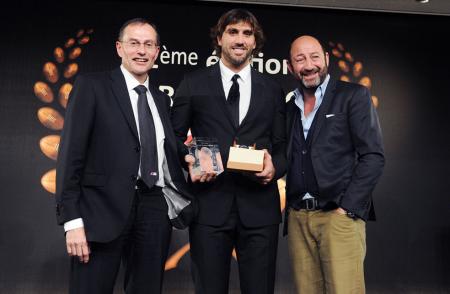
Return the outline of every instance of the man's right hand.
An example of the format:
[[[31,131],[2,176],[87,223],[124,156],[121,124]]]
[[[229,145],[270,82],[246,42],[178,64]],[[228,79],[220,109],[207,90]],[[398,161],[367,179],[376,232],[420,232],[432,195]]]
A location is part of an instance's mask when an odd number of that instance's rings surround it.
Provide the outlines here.
[[[66,241],[67,251],[70,256],[78,256],[79,260],[83,263],[87,263],[89,260],[90,249],[88,244],[86,238],[84,227],[73,229],[66,232]]]
[[[188,165],[190,178],[193,183],[198,182],[210,182],[214,180],[215,180],[217,174],[214,172],[206,172],[200,175],[194,174],[193,170],[193,166],[195,162],[195,159],[193,155],[187,154],[189,155],[185,155],[185,161]]]

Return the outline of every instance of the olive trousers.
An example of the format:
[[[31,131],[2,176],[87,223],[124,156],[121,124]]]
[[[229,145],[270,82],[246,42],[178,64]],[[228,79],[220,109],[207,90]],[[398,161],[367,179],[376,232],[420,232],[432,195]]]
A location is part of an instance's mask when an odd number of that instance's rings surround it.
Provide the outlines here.
[[[310,211],[303,209],[298,210],[290,209],[288,216],[288,245],[297,293],[304,294],[326,293],[331,294],[348,294],[353,293],[358,294],[365,293],[364,270],[364,261],[366,249],[365,222],[359,218],[355,220],[334,210],[330,211],[314,210]]]

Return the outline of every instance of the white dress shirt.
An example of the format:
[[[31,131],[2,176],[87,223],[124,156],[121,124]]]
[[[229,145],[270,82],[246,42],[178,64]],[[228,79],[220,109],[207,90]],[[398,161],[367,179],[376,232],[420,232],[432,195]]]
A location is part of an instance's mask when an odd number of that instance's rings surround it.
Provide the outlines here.
[[[157,144],[158,162],[158,179],[155,184],[156,186],[164,187],[163,163],[165,159],[164,147],[164,143],[165,135],[161,119],[152,95],[149,90],[149,81],[147,76],[146,80],[143,84],[147,89],[147,99],[153,118],[155,127]],[[137,80],[121,65],[121,70],[124,76],[135,120],[138,133],[139,135],[138,107],[137,109],[138,95],[134,88],[142,83]],[[69,221],[64,224],[64,230],[66,231],[82,227],[84,227],[84,224],[82,218],[78,218],[73,220]],[[140,167],[137,175],[140,176]]]
[[[239,101],[239,124],[243,121],[248,111],[250,103],[251,93],[251,68],[250,64],[244,67],[240,72],[236,73],[231,70],[223,64],[222,60],[220,60],[219,63],[222,81],[226,99],[228,96],[228,94],[233,83],[231,78],[236,74],[240,75],[239,76],[238,80],[240,96]]]

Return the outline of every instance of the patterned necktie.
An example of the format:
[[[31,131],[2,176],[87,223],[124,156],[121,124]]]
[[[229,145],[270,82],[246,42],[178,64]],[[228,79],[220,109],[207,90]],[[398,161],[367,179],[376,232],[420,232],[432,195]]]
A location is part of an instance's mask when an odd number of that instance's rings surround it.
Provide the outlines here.
[[[155,184],[158,178],[158,159],[157,154],[156,133],[153,119],[147,100],[147,87],[140,85],[133,89],[138,93],[138,115],[140,139],[140,149],[141,153],[140,160],[141,178],[147,185],[150,189]]]
[[[237,81],[240,76],[236,73],[232,78],[233,83],[230,89],[227,100],[227,104],[235,127],[239,127],[239,106],[240,94],[238,81]]]

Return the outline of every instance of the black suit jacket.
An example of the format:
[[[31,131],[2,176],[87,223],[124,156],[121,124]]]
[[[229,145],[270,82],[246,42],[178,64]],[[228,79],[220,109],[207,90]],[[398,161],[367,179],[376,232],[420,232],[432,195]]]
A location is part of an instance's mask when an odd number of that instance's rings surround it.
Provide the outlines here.
[[[137,129],[125,80],[120,68],[109,72],[80,75],[75,82],[69,98],[57,163],[56,187],[57,219],[59,224],[78,218],[83,218],[88,241],[106,242],[115,239],[122,231],[128,218],[135,193],[135,184],[138,173],[140,158],[140,145]],[[190,198],[177,154],[175,138],[169,116],[170,98],[150,84],[149,89],[153,97],[163,124],[165,135],[164,149],[169,173],[165,174],[166,184],[176,188],[185,198]]]
[[[252,69],[251,74],[251,99],[248,113],[238,128],[235,128],[227,108],[225,95],[222,83],[219,64],[195,72],[186,76],[177,89],[172,110],[172,122],[178,141],[182,161],[187,151],[183,143],[186,139],[189,128],[194,137],[208,137],[217,138],[225,170],[215,181],[208,183],[191,183],[194,195],[198,201],[199,206],[198,223],[216,226],[221,225],[225,222],[231,210],[234,198],[236,198],[236,203],[242,223],[249,227],[255,227],[279,223],[281,219],[279,194],[276,180],[285,174],[286,168],[286,160],[285,101],[282,89],[269,78]],[[257,149],[266,148],[271,155],[276,171],[274,180],[266,186],[259,184],[240,174],[226,170],[226,163],[228,159],[229,148],[237,137],[239,144],[248,145],[256,144]]]
[[[321,105],[316,114],[316,124],[311,143],[311,158],[319,189],[320,197],[319,201],[322,206],[331,201],[365,220],[375,218],[372,203],[372,192],[380,176],[384,165],[384,153],[381,132],[377,114],[372,102],[368,89],[360,85],[330,79]],[[287,122],[289,138],[287,155],[289,160],[292,155],[292,148],[293,136],[292,129],[295,117],[300,114],[293,98],[287,104]],[[289,185],[297,179],[291,178],[288,171],[286,188],[288,204],[299,196],[291,195]]]

